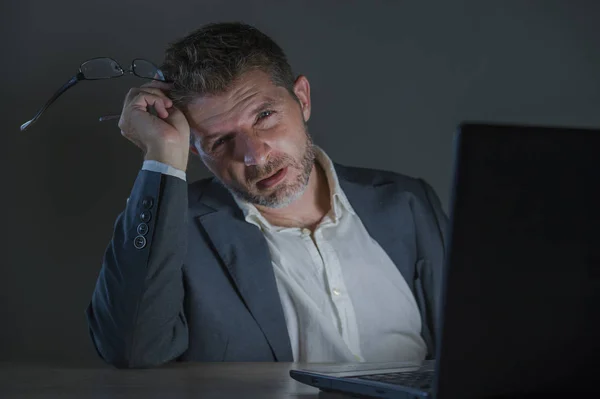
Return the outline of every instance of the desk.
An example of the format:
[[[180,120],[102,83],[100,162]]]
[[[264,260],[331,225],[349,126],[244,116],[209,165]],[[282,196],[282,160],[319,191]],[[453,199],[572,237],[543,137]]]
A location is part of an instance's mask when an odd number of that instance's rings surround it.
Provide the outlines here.
[[[75,399],[106,399],[128,398],[151,399],[155,398],[166,399],[191,398],[197,399],[226,398],[240,398],[283,399],[287,398],[308,399],[342,399],[342,395],[321,392],[317,389],[297,382],[289,377],[289,370],[300,364],[286,363],[178,363],[154,369],[136,370],[121,370],[108,367],[86,367],[4,363],[0,363],[0,399],[54,398]]]

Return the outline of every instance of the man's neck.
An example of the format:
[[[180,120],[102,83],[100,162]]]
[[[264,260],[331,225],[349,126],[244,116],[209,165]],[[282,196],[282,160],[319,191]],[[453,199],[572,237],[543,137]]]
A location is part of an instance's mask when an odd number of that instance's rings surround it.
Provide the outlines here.
[[[257,208],[269,223],[276,226],[285,227],[292,227],[307,228],[312,231],[331,208],[331,198],[330,189],[325,172],[318,162],[315,162],[310,176],[308,185],[301,197],[286,207],[278,209],[257,206]]]

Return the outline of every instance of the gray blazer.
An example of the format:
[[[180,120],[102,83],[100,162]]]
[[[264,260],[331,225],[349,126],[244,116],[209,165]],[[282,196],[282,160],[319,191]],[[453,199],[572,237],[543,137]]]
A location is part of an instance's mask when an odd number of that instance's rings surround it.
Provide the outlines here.
[[[91,337],[98,354],[108,363],[120,368],[153,367],[172,361],[293,361],[291,347],[266,240],[258,227],[246,222],[241,211],[228,191],[212,178],[189,184],[175,177],[142,170],[137,177],[125,209],[116,220],[113,236],[106,251],[91,302],[86,311]],[[428,359],[435,355],[438,305],[445,253],[447,219],[433,190],[425,181],[394,173],[335,165],[341,187],[369,233],[389,255],[409,285],[417,301],[423,322],[422,334],[428,349]]]

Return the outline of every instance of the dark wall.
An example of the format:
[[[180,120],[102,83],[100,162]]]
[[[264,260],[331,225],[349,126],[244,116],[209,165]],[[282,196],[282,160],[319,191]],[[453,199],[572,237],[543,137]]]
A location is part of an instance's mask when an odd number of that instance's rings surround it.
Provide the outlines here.
[[[309,127],[317,142],[339,163],[393,170],[429,180],[447,205],[451,178],[453,133],[460,120],[523,122],[557,125],[600,126],[600,2],[588,1],[448,1],[426,2],[382,1],[127,1],[106,0],[101,2],[23,0],[1,5],[2,59],[0,66],[3,90],[0,99],[2,135],[2,258],[0,270],[0,360],[54,360],[98,363],[88,336],[84,314],[116,216],[121,211],[142,161],[140,152],[121,136],[115,122],[97,122],[98,116],[119,112],[127,89],[145,82],[131,76],[109,81],[82,82],[65,94],[29,132],[19,133],[19,127],[75,72],[82,61],[97,56],[112,56],[124,64],[139,56],[160,62],[164,46],[203,24],[216,21],[239,20],[254,24],[276,39],[286,50],[296,73],[306,74],[312,86],[313,112]],[[190,180],[208,175],[196,159],[190,167]]]

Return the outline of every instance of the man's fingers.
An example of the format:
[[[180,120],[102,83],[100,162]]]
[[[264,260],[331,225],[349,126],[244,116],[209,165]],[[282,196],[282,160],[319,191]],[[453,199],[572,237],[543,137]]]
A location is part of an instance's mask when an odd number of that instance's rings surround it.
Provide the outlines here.
[[[147,107],[147,112],[151,111],[148,109],[150,105],[154,106],[155,109],[158,116],[162,118],[166,118],[169,116],[169,112],[167,110],[168,107],[165,106],[165,102],[158,99],[155,99],[153,103],[148,102],[150,103]]]
[[[134,88],[130,89],[126,96],[124,104],[125,106],[130,103],[134,101],[141,93],[146,93],[146,94],[158,96],[164,98],[167,102],[167,107],[172,107],[172,100],[168,96],[164,89],[153,87],[143,86],[139,88]]]
[[[165,102],[166,108],[170,108],[173,104],[172,100],[162,91],[158,89],[146,88],[142,89],[140,89],[140,93],[145,93],[163,98]]]
[[[141,110],[145,112],[150,112],[149,107],[153,106],[156,111],[158,116],[162,118],[166,118],[169,114],[167,111],[167,109],[172,107],[172,101],[163,95],[159,95],[143,91],[138,91],[136,95],[129,100],[125,105],[124,109],[134,109]]]
[[[146,112],[150,112],[151,105],[156,111],[156,115],[162,118],[167,118],[169,115],[167,108],[171,108],[165,105],[165,99],[155,96],[142,94],[139,101],[134,104],[135,107],[141,108],[145,108]]]
[[[170,111],[167,120],[172,123],[173,126],[184,125],[188,124],[188,122],[184,114],[178,109],[174,107],[169,110]]]
[[[172,100],[167,97],[162,91],[158,89],[145,88],[143,89],[131,89],[127,96],[124,107],[133,106],[145,106],[149,103],[154,103],[155,99],[159,99],[167,109],[173,106]]]

